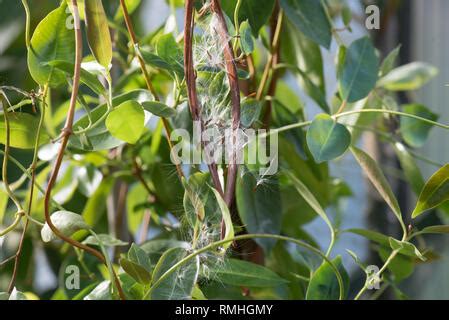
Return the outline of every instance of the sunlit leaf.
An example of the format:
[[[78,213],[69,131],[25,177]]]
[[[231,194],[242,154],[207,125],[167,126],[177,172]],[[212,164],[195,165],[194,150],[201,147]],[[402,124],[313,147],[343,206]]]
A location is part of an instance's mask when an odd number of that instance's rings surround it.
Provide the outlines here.
[[[412,214],[412,219],[417,217],[426,211],[432,209],[449,200],[449,164],[447,164],[434,173],[426,183],[418,199],[417,204]]]
[[[145,117],[143,109],[141,105],[134,101],[127,101],[114,109],[108,116],[106,120],[106,126],[112,135],[117,138],[131,144],[135,144],[139,139],[143,133],[145,124]]]
[[[53,88],[65,83],[66,79],[65,73],[49,65],[50,61],[60,60],[74,63],[75,59],[75,35],[73,27],[69,29],[67,7],[66,2],[62,2],[60,7],[51,12],[39,23],[34,32],[30,42],[30,47],[28,51],[28,64],[29,70],[34,80],[42,86],[48,84]]]
[[[412,62],[412,63],[402,66],[392,70],[385,76],[379,80],[378,85],[392,91],[403,91],[414,90],[418,89],[424,85],[434,77],[438,74],[438,70],[433,66],[429,64],[421,62]]]

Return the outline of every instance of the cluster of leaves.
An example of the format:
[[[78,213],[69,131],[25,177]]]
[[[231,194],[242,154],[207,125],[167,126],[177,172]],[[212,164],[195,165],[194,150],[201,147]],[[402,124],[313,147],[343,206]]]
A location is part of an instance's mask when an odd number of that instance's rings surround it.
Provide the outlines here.
[[[1,254],[0,286],[8,287],[1,299],[35,299],[31,284],[37,267],[30,260],[44,251],[54,273],[58,273],[58,288],[42,294],[41,298],[62,299],[204,299],[225,298],[346,299],[354,291],[358,299],[377,278],[369,277],[363,287],[350,290],[350,279],[340,256],[335,256],[332,249],[338,238],[348,232],[371,240],[384,264],[376,276],[381,277],[383,284],[397,289],[397,284],[411,275],[417,262],[431,261],[435,256],[427,247],[415,246],[414,240],[427,234],[449,233],[449,226],[439,225],[421,229],[405,227],[411,220],[434,207],[447,212],[444,202],[448,200],[449,166],[443,166],[426,183],[417,166],[413,149],[422,146],[433,126],[449,129],[436,121],[438,116],[419,103],[400,105],[396,102],[396,92],[417,90],[438,72],[432,66],[417,62],[394,68],[399,48],[381,60],[369,37],[363,37],[347,45],[341,40],[334,19],[343,15],[344,29],[351,30],[351,13],[344,1],[284,0],[226,0],[217,8],[217,1],[170,0],[171,15],[163,26],[137,40],[132,19],[141,1],[64,0],[43,18],[31,33],[35,10],[23,0],[27,14],[26,39],[28,69],[34,83],[26,82],[29,91],[10,86],[1,86],[2,104],[0,127],[3,162],[2,186],[0,190]],[[279,174],[268,177],[259,174],[259,167],[250,164],[240,166],[236,182],[235,201],[227,204],[210,173],[201,166],[175,166],[171,161],[171,141],[166,139],[171,129],[192,129],[192,109],[188,98],[192,91],[184,63],[191,39],[185,39],[176,21],[176,11],[184,6],[194,6],[196,21],[207,24],[211,15],[223,15],[240,80],[241,113],[240,127],[267,128],[279,134]],[[350,186],[330,174],[329,162],[339,160],[346,152],[351,153],[397,219],[403,233],[399,238],[364,229],[340,230],[328,209],[338,207],[343,198],[351,196]],[[402,212],[386,177],[374,159],[357,146],[363,131],[374,132],[396,152],[404,177],[419,198],[412,213]],[[210,90],[210,96],[221,95],[231,115],[232,86],[223,78],[231,72],[223,66],[213,69],[194,64],[197,79],[213,78]],[[334,40],[337,44],[336,69],[338,89],[329,101],[325,86],[322,50],[328,50]],[[323,251],[315,241],[318,236],[306,232],[303,226],[316,219],[323,219],[330,231],[330,246]],[[323,112],[310,120],[305,117],[305,104],[285,80],[292,75],[297,78],[300,88]],[[216,55],[223,51],[222,38],[215,36],[216,43],[203,43],[200,35],[194,35],[193,51],[210,50]],[[77,25],[78,9],[89,48],[81,52],[83,59],[80,70],[76,56],[81,47]],[[367,269],[354,252],[347,250],[364,273]],[[78,273],[66,272],[76,265]]]

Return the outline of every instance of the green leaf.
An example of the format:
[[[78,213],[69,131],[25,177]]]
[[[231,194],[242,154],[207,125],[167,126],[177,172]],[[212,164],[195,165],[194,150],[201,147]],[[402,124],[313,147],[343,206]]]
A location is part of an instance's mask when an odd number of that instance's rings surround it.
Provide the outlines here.
[[[95,75],[82,68],[81,67],[80,81],[86,85],[96,93],[96,94],[105,96],[106,92],[105,88]],[[70,62],[64,61],[56,60],[49,62],[49,65],[63,71],[68,75],[73,76],[74,70],[74,64]]]
[[[176,110],[160,102],[154,101],[148,101],[142,103],[143,108],[147,111],[159,117],[168,118],[170,118],[176,116],[177,114]]]
[[[69,236],[79,230],[90,229],[90,226],[86,223],[81,215],[72,212],[66,211],[58,211],[53,213],[50,218],[55,227],[66,236]],[[41,236],[44,242],[49,242],[58,238],[52,231],[46,222],[41,231]]]
[[[383,61],[380,68],[380,72],[382,76],[384,76],[394,69],[395,64],[398,57],[401,49],[401,45],[398,45],[395,49],[391,51]]]
[[[339,295],[340,289],[338,281],[334,271],[328,263],[324,262],[313,274],[310,280],[306,295],[306,300],[339,300]],[[344,290],[345,294],[344,298],[347,296],[349,287],[349,277],[342,263],[341,255],[339,256],[332,261],[339,271],[342,277],[344,286]]]
[[[261,28],[269,19],[272,13],[275,4],[275,0],[265,0],[262,6],[259,0],[246,0],[242,1],[240,10],[238,18],[240,22],[248,20],[252,30],[253,35],[257,37]],[[237,1],[238,0],[227,0],[222,2],[222,7],[227,16],[234,17],[234,13]],[[231,32],[231,36],[233,35]]]
[[[286,15],[292,23],[310,39],[316,43],[328,49],[330,48],[332,37],[331,26],[326,14],[326,12],[321,1],[309,0],[281,0],[280,3]]]
[[[143,284],[144,285],[149,285],[151,282],[152,276],[151,278],[151,273],[148,271],[142,266],[130,260],[123,256],[122,256],[119,261],[120,264],[124,271],[139,283]]]
[[[316,162],[320,163],[332,160],[344,154],[350,145],[351,141],[351,134],[344,125],[338,123],[330,116],[326,114],[321,114],[316,116],[307,132],[307,144]]]
[[[64,72],[60,71],[49,65],[50,61],[59,60],[66,61],[74,63],[75,59],[75,36],[74,31],[67,27],[68,16],[66,3],[62,2],[60,7],[49,13],[38,25],[35,30],[30,42],[30,46],[28,52],[28,65],[31,75],[36,82],[43,86],[48,83],[50,87],[57,87],[65,82],[66,78]]]
[[[284,26],[285,32],[281,32],[281,54],[282,60],[291,65],[297,67],[297,76],[299,83],[307,95],[309,95],[319,106],[324,112],[329,112],[330,109],[327,103],[326,98],[325,83],[324,79],[323,62],[322,54],[319,46],[299,32],[291,22],[285,21]]]
[[[145,115],[142,106],[135,101],[131,100],[123,103],[113,110],[108,116],[106,120],[106,126],[112,135],[117,138],[130,144],[135,144],[139,139],[143,133],[145,125]]]
[[[414,193],[418,195],[421,191],[425,184],[425,182],[420,170],[415,161],[413,157],[402,143],[397,142],[393,144],[393,146],[396,154],[398,158],[406,179],[409,183]]]
[[[252,37],[251,30],[250,26],[248,21],[245,21],[240,24],[240,28],[239,32],[240,36],[240,42],[242,51],[247,55],[251,54],[254,50],[254,41]]]
[[[385,235],[371,230],[359,229],[349,229],[344,231],[345,232],[353,233],[354,234],[359,235],[367,239],[377,243],[383,246],[389,247],[389,237]]]
[[[87,37],[89,46],[96,60],[108,70],[112,60],[112,45],[108,22],[102,3],[102,0],[87,0],[85,3],[85,16]]]
[[[15,112],[13,113],[8,113],[9,118],[10,136],[10,146],[14,148],[25,149],[34,149],[35,145],[36,137],[39,125],[39,118],[26,113]],[[0,119],[0,143],[5,145],[6,141],[6,126],[3,114]],[[45,132],[45,130],[41,130],[39,141],[39,145],[43,144],[48,143],[49,139],[48,135]]]
[[[140,265],[141,266],[146,270],[149,272],[152,270],[150,260],[146,252],[141,248],[135,244],[133,243],[130,248],[128,252],[128,259],[133,262]]]
[[[426,261],[426,259],[421,253],[412,243],[405,241],[400,241],[390,237],[389,239],[391,248],[398,251],[402,254],[407,256],[419,258],[422,261]]]
[[[236,199],[238,211],[241,219],[246,228],[249,233],[258,233],[279,234],[281,229],[282,217],[282,205],[278,179],[272,176],[269,181],[265,183],[259,184],[253,174],[244,169],[243,174],[238,176],[236,190]],[[255,239],[255,241],[261,245],[267,254],[272,249],[275,244],[275,240],[269,239]]]
[[[219,281],[228,285],[250,287],[273,287],[288,283],[288,281],[284,279],[269,269],[265,267],[252,263],[241,260],[233,259],[226,259],[223,265],[216,265],[211,270],[214,275],[218,277]]]
[[[430,177],[430,178],[425,185],[418,199],[417,204],[412,214],[412,219],[417,217],[426,211],[432,209],[449,200],[449,164],[446,164]]]
[[[191,299],[193,290],[198,278],[200,264],[198,255],[189,262],[177,268],[175,271],[152,290],[151,295],[151,300],[184,300]],[[156,266],[153,273],[153,284],[168,270],[187,255],[187,251],[182,248],[172,248],[163,254]]]
[[[111,289],[111,281],[107,280],[105,280],[96,286],[89,294],[85,296],[83,300],[112,300]]]
[[[108,234],[97,234],[102,246],[103,245],[108,247],[123,246],[127,246],[128,244],[129,243],[120,240]],[[100,246],[100,244],[96,236],[90,235],[92,236],[87,237],[82,243],[84,244],[91,245]]]
[[[69,142],[69,147],[79,151],[91,151],[108,150],[119,146],[123,144],[123,141],[112,136],[105,124],[104,119],[96,126],[87,131],[84,137],[91,143],[88,145],[83,142],[83,137],[77,135],[71,135]],[[130,100],[141,102],[153,100],[152,95],[146,90],[134,90],[114,97],[111,104],[115,107]],[[106,103],[104,103],[92,110],[90,115],[92,119],[92,122],[96,122],[108,112],[108,107]],[[78,129],[87,128],[89,125],[89,118],[87,114],[78,120],[74,125],[74,129]]]
[[[420,231],[418,232],[421,234],[449,234],[449,225],[437,225],[433,226],[427,227]]]
[[[242,102],[241,109],[241,122],[242,126],[248,128],[259,119],[263,104],[261,102],[251,98],[243,100]]]
[[[377,164],[370,156],[363,151],[355,147],[351,147],[351,151],[369,179],[396,216],[398,220],[402,222],[402,216],[400,208],[396,198],[386,178]]]
[[[324,221],[327,225],[333,234],[333,227],[326,213],[314,195],[304,183],[300,180],[292,173],[287,173],[294,186],[298,192],[301,196],[307,203]]]
[[[364,37],[353,42],[346,51],[345,60],[339,79],[339,90],[342,100],[345,100],[350,103],[355,102],[364,98],[368,95],[375,86],[378,78],[379,66],[379,59],[376,54],[375,49],[369,37]]]
[[[420,62],[414,62],[397,68],[388,73],[388,74],[379,80],[378,86],[386,88],[387,90],[396,91],[405,91],[414,90],[418,89],[424,85],[434,77],[438,74],[438,69],[431,65],[426,63]]]
[[[400,130],[405,141],[411,146],[417,148],[422,147],[425,143],[428,137],[429,133],[432,128],[432,125],[416,119],[408,117],[401,117],[400,124]],[[404,106],[403,105],[404,112],[413,115],[421,117],[429,120],[436,121],[438,118],[438,116],[422,105],[416,104],[409,104]]]
[[[223,219],[225,226],[225,233],[223,239],[224,240],[226,240],[234,238],[234,229],[230,212],[223,198],[220,194],[216,189],[211,187],[212,190],[215,196],[222,214]],[[225,244],[224,243],[223,248],[226,250],[232,243],[233,242],[229,242]]]
[[[120,264],[127,274],[128,274],[138,282],[145,285],[150,285],[152,277],[151,273],[152,271],[151,263],[149,257],[145,251],[136,245],[132,244],[127,256],[122,256],[120,260]]]
[[[171,66],[176,74],[182,79],[184,76],[184,57],[182,49],[176,41],[172,34],[166,34],[160,37],[159,37],[158,41],[156,45],[156,50],[157,54],[160,58]]]
[[[399,254],[392,260],[388,266],[388,270],[393,274],[395,281],[399,283],[401,281],[409,277],[413,272],[416,259],[405,255]],[[384,263],[387,259],[391,256],[392,248],[382,247],[378,251],[379,255]]]
[[[26,295],[23,293],[19,291],[15,288],[14,287],[10,295],[8,300],[28,300]]]

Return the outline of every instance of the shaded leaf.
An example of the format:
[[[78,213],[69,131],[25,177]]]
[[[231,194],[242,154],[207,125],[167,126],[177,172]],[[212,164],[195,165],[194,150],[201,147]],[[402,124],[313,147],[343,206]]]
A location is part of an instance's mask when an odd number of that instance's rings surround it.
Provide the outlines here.
[[[346,51],[345,60],[339,79],[339,90],[342,100],[345,100],[350,103],[358,101],[366,97],[374,88],[378,78],[379,66],[379,59],[376,54],[375,49],[369,37],[364,37],[353,42]]]
[[[348,148],[351,142],[351,134],[344,125],[338,123],[330,116],[326,114],[321,114],[316,116],[308,130],[307,135],[307,144],[316,162],[319,163],[332,160],[342,155]]]
[[[265,267],[256,264],[241,260],[233,259],[227,259],[223,265],[214,266],[211,271],[217,276],[219,277],[219,281],[223,282],[223,283],[235,286],[254,287],[272,287],[288,283],[288,281],[284,279],[269,269]]]
[[[363,151],[355,147],[351,147],[351,151],[358,162],[369,179],[382,197],[395,214],[399,221],[402,221],[402,216],[400,208],[396,198],[386,178],[377,164],[370,156]]]
[[[280,3],[286,15],[292,23],[310,39],[316,43],[328,49],[330,48],[332,38],[331,27],[330,23],[326,15],[325,9],[321,1],[309,0],[281,0]]]
[[[400,122],[400,130],[402,135],[404,139],[410,146],[418,148],[424,145],[428,137],[429,133],[433,126],[420,120],[407,117],[401,117]],[[404,106],[403,105],[404,112],[410,114],[418,116],[429,120],[436,121],[438,118],[438,116],[422,105],[416,104],[409,104]]]
[[[273,177],[266,183],[259,184],[253,175],[244,168],[243,175],[238,176],[236,188],[236,200],[239,214],[242,221],[249,233],[259,233],[278,234],[280,233],[282,218],[282,210],[281,197],[277,178]],[[271,250],[275,244],[275,240],[269,239],[255,239],[264,249],[267,253]]]
[[[328,263],[325,262],[315,271],[310,279],[309,285],[307,289],[306,300],[338,300],[340,295],[340,289],[338,281],[334,271]],[[349,277],[342,263],[341,255],[339,256],[332,261],[339,271],[341,275],[343,280],[344,290],[344,298],[347,296],[349,288]]]
[[[106,92],[105,88],[95,75],[82,68],[81,67],[80,81],[86,85],[96,93],[96,94],[105,96]],[[73,76],[74,70],[74,64],[70,62],[64,61],[56,60],[49,62],[49,65],[67,73],[68,75]]]

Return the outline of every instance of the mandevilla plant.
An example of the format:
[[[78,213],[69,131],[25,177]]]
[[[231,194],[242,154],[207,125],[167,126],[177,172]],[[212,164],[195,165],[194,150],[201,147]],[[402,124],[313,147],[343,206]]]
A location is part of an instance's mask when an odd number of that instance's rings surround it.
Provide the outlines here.
[[[378,298],[389,286],[401,295],[397,285],[411,275],[416,264],[433,260],[435,256],[422,239],[429,234],[449,233],[449,225],[436,225],[418,228],[414,220],[432,209],[448,211],[444,203],[449,200],[449,165],[443,166],[425,183],[416,163],[416,148],[423,146],[433,126],[448,130],[449,126],[438,122],[438,116],[418,102],[400,103],[396,93],[419,89],[437,74],[435,67],[418,61],[395,68],[399,47],[383,59],[368,34],[350,42],[343,41],[340,32],[351,30],[351,11],[345,1],[307,0],[166,0],[172,12],[163,26],[147,34],[135,26],[141,0],[64,0],[45,5],[46,14],[43,18],[27,0],[21,0],[26,16],[24,41],[29,79],[21,88],[3,77],[0,89],[2,177],[0,199],[0,299],[155,300],[160,299],[343,299]],[[334,213],[343,199],[351,196],[351,185],[334,177],[329,165],[345,156],[354,159],[387,207],[401,231],[400,235],[362,229],[342,230]],[[414,210],[404,211],[399,204],[382,167],[364,146],[360,138],[366,130],[374,134],[396,153],[403,177],[418,198]],[[348,232],[371,240],[382,264],[374,271],[350,248],[345,252],[360,269],[349,273],[333,247]],[[335,92],[325,86],[323,54],[337,45]],[[304,227],[313,220],[322,220],[329,235],[308,233]],[[318,107],[321,112],[309,119],[307,115]]]

